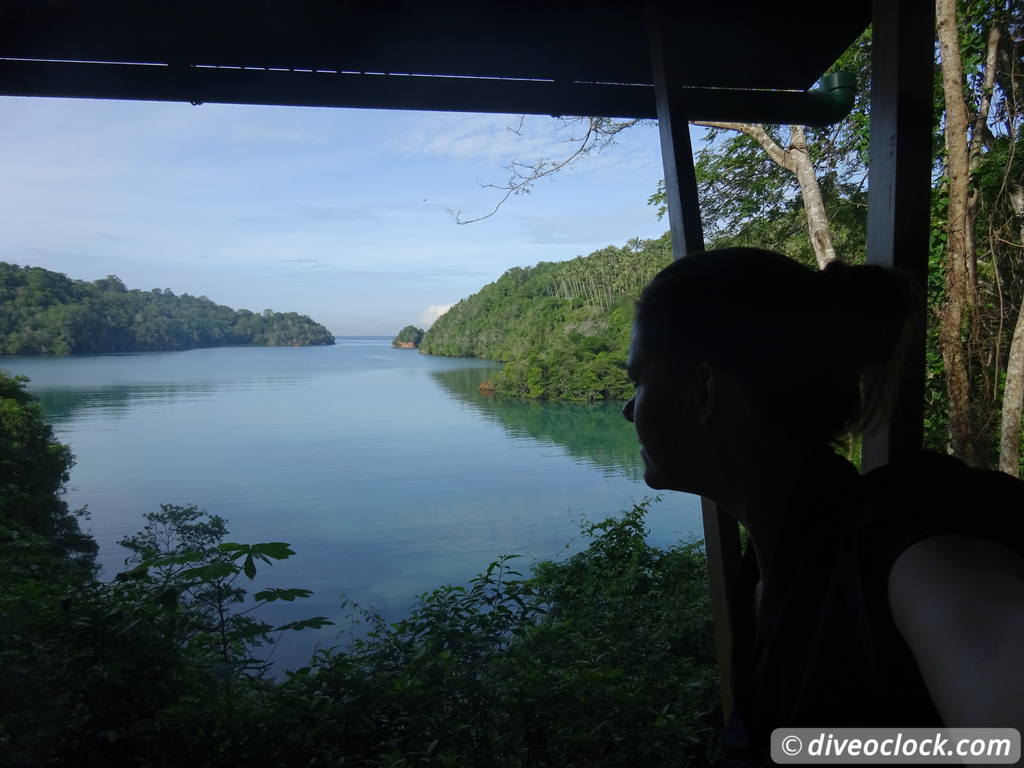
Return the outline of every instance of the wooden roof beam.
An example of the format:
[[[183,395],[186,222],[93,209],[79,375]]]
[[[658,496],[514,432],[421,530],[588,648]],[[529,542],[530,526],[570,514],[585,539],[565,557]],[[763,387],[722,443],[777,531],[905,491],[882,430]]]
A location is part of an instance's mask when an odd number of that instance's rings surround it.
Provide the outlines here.
[[[289,71],[243,68],[0,59],[0,95],[220,103],[555,115],[656,119],[654,87],[647,85],[386,74],[361,74],[315,71]],[[824,89],[804,92],[730,89],[678,88],[679,97],[686,102],[686,112],[694,120],[770,123],[795,122],[813,126],[828,125],[843,117],[852,106],[855,83],[849,75],[826,78]]]

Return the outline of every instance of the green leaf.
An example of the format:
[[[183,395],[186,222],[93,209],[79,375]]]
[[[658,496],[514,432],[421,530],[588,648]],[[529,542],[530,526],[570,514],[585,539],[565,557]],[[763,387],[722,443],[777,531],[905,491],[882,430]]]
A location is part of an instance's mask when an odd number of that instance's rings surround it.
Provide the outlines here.
[[[254,562],[252,554],[249,554],[246,558],[243,567],[243,569],[247,577],[251,580],[255,577],[257,571]]]
[[[287,623],[281,626],[277,627],[275,631],[291,630],[296,631],[308,628],[318,629],[327,626],[334,625],[334,622],[329,620],[325,617],[312,617],[314,618],[305,619]]]
[[[238,567],[228,563],[212,563],[183,571],[179,574],[179,578],[190,579],[197,579],[205,581],[220,579],[234,574],[238,572]]]
[[[172,610],[176,608],[178,604],[178,595],[175,589],[164,589],[158,597],[158,602],[165,610]]]
[[[258,622],[234,631],[231,634],[232,639],[239,639],[243,640],[261,636],[273,631],[272,625],[264,622]]]
[[[305,598],[309,597],[314,593],[310,590],[304,589],[284,589],[274,588],[255,593],[254,598],[258,601],[262,601],[269,602],[278,600],[293,601],[297,598]]]
[[[192,562],[198,562],[204,560],[204,553],[197,551],[189,551],[185,552],[144,561],[138,567],[163,567],[176,564],[184,564]]]
[[[139,565],[127,571],[116,574],[115,579],[118,581],[125,581],[143,579],[148,578],[148,565]]]
[[[252,545],[252,553],[259,555],[264,555],[271,558],[281,560],[286,559],[295,554],[288,543],[280,542],[271,542],[267,543],[260,543]]]

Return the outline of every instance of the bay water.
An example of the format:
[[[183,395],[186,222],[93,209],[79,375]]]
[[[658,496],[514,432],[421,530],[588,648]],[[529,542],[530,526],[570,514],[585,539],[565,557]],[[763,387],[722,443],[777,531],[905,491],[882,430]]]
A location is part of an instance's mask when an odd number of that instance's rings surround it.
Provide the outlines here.
[[[4,357],[0,368],[30,377],[29,386],[61,442],[69,443],[76,458],[66,499],[73,508],[88,506],[90,518],[82,524],[99,541],[103,579],[123,570],[127,553],[116,541],[144,527],[143,513],[157,511],[161,503],[194,504],[228,520],[229,542],[285,541],[297,556],[260,569],[249,593],[271,586],[313,589],[311,599],[266,605],[257,616],[273,623],[320,615],[338,623],[334,628],[283,634],[273,656],[278,669],[302,666],[314,648],[343,644],[351,627],[340,610],[341,594],[395,622],[411,609],[417,595],[442,584],[464,584],[501,554],[516,553],[524,574],[535,560],[567,557],[586,545],[578,530],[583,520],[598,521],[656,494],[642,483],[642,466],[635,434],[616,403],[553,403],[515,400],[482,394],[478,386],[501,367],[490,361],[429,356],[392,348],[388,337],[339,337],[334,347],[230,347],[173,352],[44,357]],[[648,516],[651,544],[662,545],[702,535],[698,499],[668,491]]]

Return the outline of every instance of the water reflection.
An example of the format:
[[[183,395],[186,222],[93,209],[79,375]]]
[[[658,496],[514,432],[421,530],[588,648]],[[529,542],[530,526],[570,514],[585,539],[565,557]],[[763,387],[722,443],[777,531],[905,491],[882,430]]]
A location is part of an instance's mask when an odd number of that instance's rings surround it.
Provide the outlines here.
[[[637,482],[641,482],[643,471],[636,435],[632,425],[622,417],[621,404],[613,402],[577,403],[551,403],[543,401],[522,400],[482,394],[478,386],[497,371],[496,367],[431,371],[431,377],[451,396],[467,405],[489,421],[500,424],[510,437],[531,440],[562,447],[575,459],[586,463],[606,474],[624,475]]]
[[[74,389],[54,389],[30,390],[39,403],[47,421],[58,428],[68,423],[85,418],[118,419],[126,417],[133,408],[140,404],[168,402],[183,398],[192,400],[212,396],[224,389],[223,384],[211,382],[200,384],[146,385],[121,385],[88,390]]]
[[[615,403],[577,404],[519,401],[480,394],[478,386],[500,368],[489,361],[432,357],[390,348],[390,339],[341,339],[335,348],[225,348],[178,353],[5,359],[2,366],[31,377],[30,390],[77,458],[67,497],[73,507],[87,505],[94,512],[88,526],[99,543],[106,578],[122,568],[125,553],[115,542],[142,527],[141,515],[166,503],[194,503],[228,519],[233,541],[289,541],[300,557],[276,565],[260,586],[309,587],[316,594],[303,605],[279,604],[265,618],[281,622],[309,615],[337,616],[337,597],[341,592],[397,621],[408,610],[411,596],[442,583],[463,584],[502,551],[523,553],[527,560],[562,556],[569,541],[578,548],[579,519],[610,516],[651,494],[642,482],[636,437]],[[652,542],[661,543],[701,530],[696,500],[680,496],[652,512]],[[306,661],[313,642],[332,643],[334,632],[326,629],[283,638],[276,657],[286,668]]]

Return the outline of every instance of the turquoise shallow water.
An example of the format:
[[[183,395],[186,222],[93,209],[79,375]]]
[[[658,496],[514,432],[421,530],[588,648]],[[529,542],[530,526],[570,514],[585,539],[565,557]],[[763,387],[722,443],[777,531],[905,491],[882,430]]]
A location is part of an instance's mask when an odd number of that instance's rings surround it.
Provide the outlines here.
[[[141,515],[163,503],[194,503],[228,519],[229,541],[289,541],[298,555],[258,573],[255,586],[307,587],[316,593],[310,600],[266,607],[268,622],[321,614],[340,621],[340,593],[395,620],[411,607],[413,596],[443,583],[464,583],[501,553],[521,553],[526,560],[564,556],[579,547],[579,519],[598,520],[655,493],[643,485],[635,435],[616,404],[560,404],[514,401],[479,394],[478,385],[497,369],[488,361],[433,357],[391,348],[387,337],[339,337],[336,347],[235,347],[174,352],[41,358],[0,358],[0,367],[32,378],[29,386],[61,440],[70,444],[76,457],[68,498],[73,507],[88,505],[92,518],[85,524],[98,540],[105,579],[121,569],[126,552],[115,541],[143,527]],[[683,494],[667,494],[650,515],[651,542],[662,544],[702,533],[697,499]],[[283,666],[300,666],[315,646],[337,643],[337,627],[285,636],[273,657]]]

